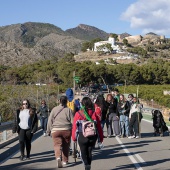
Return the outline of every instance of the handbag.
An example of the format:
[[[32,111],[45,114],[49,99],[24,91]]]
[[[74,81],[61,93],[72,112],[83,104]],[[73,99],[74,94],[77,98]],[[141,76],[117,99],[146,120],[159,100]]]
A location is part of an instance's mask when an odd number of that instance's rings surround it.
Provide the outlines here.
[[[54,123],[56,118],[60,112],[65,108],[63,106],[63,108],[59,110],[60,111],[56,113],[52,120],[52,125]]]

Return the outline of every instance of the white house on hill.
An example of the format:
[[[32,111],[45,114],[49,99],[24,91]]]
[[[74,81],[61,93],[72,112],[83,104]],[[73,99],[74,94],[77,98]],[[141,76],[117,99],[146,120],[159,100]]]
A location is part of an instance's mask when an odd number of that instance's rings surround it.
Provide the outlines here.
[[[107,44],[111,44],[111,46],[113,49],[114,50],[119,51],[120,49],[118,45],[115,45],[115,38],[111,37],[109,37],[107,41],[101,41],[94,43],[94,51],[98,51],[97,48],[99,46]],[[107,48],[103,48],[103,51],[107,52],[109,50]]]

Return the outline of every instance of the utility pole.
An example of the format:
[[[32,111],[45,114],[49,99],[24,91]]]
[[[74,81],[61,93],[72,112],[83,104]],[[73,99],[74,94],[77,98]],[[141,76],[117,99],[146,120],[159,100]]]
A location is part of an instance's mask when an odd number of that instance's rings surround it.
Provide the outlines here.
[[[137,86],[137,93],[136,97],[138,98],[139,86]]]
[[[73,92],[75,96],[75,78],[74,80],[75,76],[75,71],[73,71]]]
[[[125,81],[124,89],[124,93],[125,95],[126,83],[126,79]]]

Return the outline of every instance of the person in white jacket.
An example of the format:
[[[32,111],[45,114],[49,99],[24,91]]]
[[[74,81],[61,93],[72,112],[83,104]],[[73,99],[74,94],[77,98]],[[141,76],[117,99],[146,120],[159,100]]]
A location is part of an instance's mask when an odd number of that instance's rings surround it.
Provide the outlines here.
[[[139,124],[141,120],[142,117],[140,116],[142,116],[141,111],[141,103],[140,105],[138,101],[137,103],[137,99],[135,96],[133,99],[133,102],[131,106],[129,117],[130,122],[129,123],[129,130],[130,136],[128,138],[132,139],[133,138],[139,138]]]

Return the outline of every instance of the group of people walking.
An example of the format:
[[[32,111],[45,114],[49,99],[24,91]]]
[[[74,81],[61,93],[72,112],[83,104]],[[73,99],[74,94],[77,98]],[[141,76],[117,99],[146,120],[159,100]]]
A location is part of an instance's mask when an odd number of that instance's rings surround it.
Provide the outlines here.
[[[142,113],[141,112],[142,106],[139,102],[139,101],[133,94],[129,94],[127,100],[124,95],[119,93],[118,89],[114,89],[116,90],[109,94],[107,94],[106,99],[102,96],[98,96],[96,100],[95,101],[95,108],[100,107],[101,109],[101,113],[95,112],[99,115],[101,114],[101,125],[103,130],[105,124],[106,124],[107,130],[107,135],[104,137],[110,138],[111,136],[115,136],[123,138],[125,137],[130,138],[139,138],[140,136],[140,122],[142,117]],[[99,103],[98,99],[99,100],[101,101]]]
[[[73,150],[72,144],[77,143],[84,166],[86,170],[91,170],[92,154],[93,149],[96,143],[103,143],[103,137],[108,137],[109,138],[114,135],[120,137],[139,138],[139,123],[141,119],[141,114],[140,110],[141,106],[137,101],[137,98],[132,95],[134,94],[130,94],[126,100],[123,94],[119,94],[118,90],[115,90],[114,93],[107,94],[106,100],[103,94],[98,95],[95,101],[88,97],[84,97],[80,102],[74,99],[73,92],[70,88],[66,90],[66,95],[60,96],[60,104],[52,109],[49,116],[49,110],[44,100],[41,103],[41,105],[37,111],[31,108],[28,100],[23,100],[21,108],[17,110],[13,132],[17,132],[19,135],[19,139],[20,149],[21,155],[20,160],[30,159],[31,144],[31,140],[33,135],[36,131],[38,126],[37,123],[37,114],[40,113],[41,117],[41,124],[43,131],[43,135],[46,136],[46,135],[51,136],[54,144],[54,150],[55,156],[57,163],[57,167],[62,167],[68,163],[69,153],[71,147]],[[107,136],[104,135],[104,129],[105,123],[107,128]],[[24,152],[26,145],[26,157]],[[88,125],[89,122],[90,128]],[[91,126],[94,125],[94,128]]]

